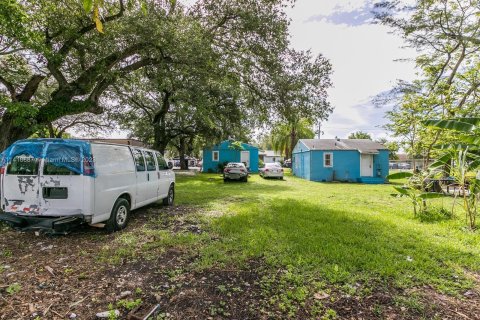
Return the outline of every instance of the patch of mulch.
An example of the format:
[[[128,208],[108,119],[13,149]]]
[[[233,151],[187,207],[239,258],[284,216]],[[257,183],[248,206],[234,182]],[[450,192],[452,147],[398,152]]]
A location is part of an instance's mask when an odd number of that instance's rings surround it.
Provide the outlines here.
[[[121,260],[119,264],[112,264],[100,259],[100,252],[107,246],[111,248],[117,245],[116,239],[128,233],[135,234],[147,228],[155,230],[168,230],[173,233],[188,232],[198,234],[206,232],[195,216],[198,209],[184,206],[170,207],[152,206],[138,211],[133,215],[128,228],[123,232],[108,234],[101,229],[83,227],[69,235],[52,237],[14,231],[7,228],[0,228],[0,319],[34,319],[38,316],[42,319],[95,319],[95,313],[109,310],[110,306],[119,310],[121,314],[119,319],[125,319],[129,311],[117,305],[120,300],[132,302],[140,298],[142,310],[148,310],[158,304],[161,306],[161,317],[170,319],[320,319],[333,309],[338,319],[417,319],[421,318],[460,319],[480,319],[480,295],[477,289],[467,291],[463,297],[458,298],[442,295],[428,287],[417,288],[407,291],[378,286],[368,295],[349,295],[333,287],[326,292],[311,293],[303,302],[295,302],[298,312],[290,315],[283,311],[278,302],[272,303],[271,293],[262,286],[263,277],[279,271],[272,271],[261,261],[250,261],[242,267],[219,267],[198,271],[194,265],[199,257],[197,253],[176,248],[164,248],[144,256],[138,255]],[[422,305],[421,310],[398,302],[400,297],[407,298],[413,294]],[[274,281],[271,285],[274,292],[276,285],[282,286]]]

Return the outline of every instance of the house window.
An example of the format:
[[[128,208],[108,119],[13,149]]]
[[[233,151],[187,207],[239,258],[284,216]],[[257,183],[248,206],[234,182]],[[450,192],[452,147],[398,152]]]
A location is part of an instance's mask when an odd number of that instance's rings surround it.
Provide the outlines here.
[[[218,160],[219,162],[219,151],[213,151],[212,155],[213,159],[213,161],[217,162]]]
[[[333,167],[333,154],[331,153],[324,153],[324,167]]]

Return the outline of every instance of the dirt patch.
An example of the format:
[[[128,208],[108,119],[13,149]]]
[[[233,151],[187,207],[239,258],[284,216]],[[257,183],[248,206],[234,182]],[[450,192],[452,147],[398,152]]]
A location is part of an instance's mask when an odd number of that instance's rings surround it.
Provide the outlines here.
[[[468,291],[464,299],[452,297],[440,294],[428,287],[424,287],[411,290],[401,291],[395,289],[389,288],[385,290],[378,290],[366,296],[361,297],[346,295],[339,292],[334,293],[334,302],[327,303],[326,307],[333,308],[340,319],[453,319],[479,319],[480,301],[478,292]]]
[[[250,261],[241,268],[234,267],[214,268],[199,271],[194,264],[200,257],[195,249],[178,246],[151,246],[147,254],[140,250],[147,245],[156,244],[154,232],[160,230],[175,234],[191,234],[205,237],[208,233],[197,218],[197,208],[179,206],[171,208],[155,206],[140,210],[134,214],[126,231],[113,234],[108,234],[100,229],[84,227],[67,236],[50,237],[18,232],[4,228],[0,232],[0,319],[95,319],[95,313],[117,308],[120,312],[119,319],[124,319],[130,310],[140,305],[145,311],[159,303],[162,311],[159,319],[323,319],[411,319],[427,318],[458,319],[480,319],[480,295],[477,289],[467,291],[461,299],[442,295],[429,288],[418,288],[405,292],[379,285],[369,294],[349,295],[337,288],[327,286],[323,290],[315,292],[305,284],[305,289],[295,282],[285,282],[281,275],[285,270],[273,270],[260,261]],[[115,263],[104,260],[110,255],[119,254],[121,258]],[[217,240],[214,236],[207,235],[208,242]],[[121,252],[128,249],[133,252]]]

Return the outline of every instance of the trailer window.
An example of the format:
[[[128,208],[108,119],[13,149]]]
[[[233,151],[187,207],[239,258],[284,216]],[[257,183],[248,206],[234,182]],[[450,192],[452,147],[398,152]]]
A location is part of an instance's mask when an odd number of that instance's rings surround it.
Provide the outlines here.
[[[82,166],[81,152],[80,148],[76,146],[67,145],[63,144],[50,144],[47,148],[44,164],[43,173],[45,175],[80,175],[82,171],[81,164]]]
[[[145,158],[147,167],[147,171],[155,171],[157,170],[156,165],[155,159],[153,153],[146,151],[144,151]]]
[[[10,163],[7,168],[7,174],[18,175],[37,175],[39,166],[39,159],[32,156],[28,154],[18,154],[13,157]]]
[[[144,158],[141,151],[137,149],[132,149],[133,154],[137,171],[145,171],[145,165]]]
[[[168,165],[164,158],[160,153],[156,153],[157,161],[159,166],[159,170],[165,170],[169,169],[168,166]]]

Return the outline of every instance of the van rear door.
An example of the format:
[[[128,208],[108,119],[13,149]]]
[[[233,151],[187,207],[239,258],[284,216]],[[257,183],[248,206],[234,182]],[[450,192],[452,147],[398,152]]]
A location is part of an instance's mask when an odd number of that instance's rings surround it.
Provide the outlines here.
[[[40,170],[40,181],[39,200],[41,209],[40,214],[50,216],[61,216],[83,214],[86,201],[84,201],[84,181],[90,178],[82,176],[83,157],[81,148],[77,145],[58,143],[49,143],[46,147],[43,165]]]
[[[5,211],[21,214],[27,214],[31,213],[35,214],[39,214],[39,201],[40,189],[39,172],[41,161],[41,157],[44,145],[43,143],[30,143],[26,144],[20,144],[13,146],[11,151],[9,152],[10,158],[7,165],[3,179],[3,190]]]

